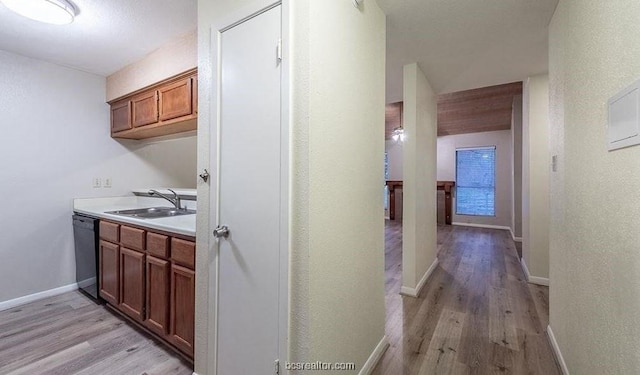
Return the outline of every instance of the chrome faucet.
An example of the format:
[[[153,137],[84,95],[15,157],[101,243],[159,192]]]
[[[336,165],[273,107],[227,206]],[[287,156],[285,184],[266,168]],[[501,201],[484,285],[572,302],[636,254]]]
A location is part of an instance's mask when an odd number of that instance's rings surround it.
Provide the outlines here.
[[[174,196],[173,198],[169,197],[168,196],[161,193],[154,189],[152,189],[148,191],[148,195],[154,196],[152,195],[157,195],[172,203],[175,207],[176,209],[181,210],[181,200],[178,195],[174,190],[170,189],[168,189]]]

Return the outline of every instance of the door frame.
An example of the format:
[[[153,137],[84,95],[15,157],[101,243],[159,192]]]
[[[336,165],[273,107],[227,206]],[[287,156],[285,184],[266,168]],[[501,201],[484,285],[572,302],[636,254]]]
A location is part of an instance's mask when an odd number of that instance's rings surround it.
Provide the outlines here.
[[[209,301],[208,306],[209,325],[207,335],[209,351],[207,366],[209,373],[215,375],[217,371],[217,357],[218,339],[217,335],[218,313],[219,242],[212,236],[213,229],[220,224],[219,219],[218,194],[220,186],[220,174],[219,170],[221,117],[220,113],[221,81],[221,40],[223,32],[233,27],[280,5],[282,14],[281,37],[282,41],[281,82],[281,156],[280,164],[281,170],[280,244],[279,259],[280,268],[279,289],[279,334],[278,351],[281,368],[288,359],[289,327],[289,260],[290,238],[289,228],[290,206],[290,110],[290,34],[289,21],[290,13],[289,0],[254,0],[253,2],[215,21],[210,27],[212,77],[211,81],[210,134],[210,149],[209,164],[212,171],[211,175],[215,177],[210,194],[209,213],[210,217],[208,232],[210,252],[213,260],[208,266]]]

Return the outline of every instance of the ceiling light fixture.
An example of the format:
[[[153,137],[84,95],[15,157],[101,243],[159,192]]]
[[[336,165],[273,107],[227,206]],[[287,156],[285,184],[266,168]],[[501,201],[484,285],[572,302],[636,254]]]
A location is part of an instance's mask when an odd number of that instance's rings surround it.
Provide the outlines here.
[[[38,21],[52,24],[61,25],[68,24],[73,22],[76,12],[72,4],[65,0],[0,0],[7,8],[25,17]]]
[[[405,141],[405,133],[403,128],[402,127],[398,127],[394,129],[391,136],[393,140],[393,141],[398,142],[398,141],[403,142]]]

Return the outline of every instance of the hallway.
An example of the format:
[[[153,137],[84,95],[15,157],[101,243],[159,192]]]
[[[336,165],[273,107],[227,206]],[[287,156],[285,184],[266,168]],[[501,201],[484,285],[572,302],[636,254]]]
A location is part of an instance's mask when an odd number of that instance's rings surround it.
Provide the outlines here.
[[[438,226],[438,256],[440,264],[431,276],[418,298],[400,296],[402,249],[402,223],[398,221],[386,221],[385,228],[386,247],[385,252],[386,294],[386,333],[391,344],[373,374],[491,374],[495,373],[514,374],[560,374],[545,333],[548,322],[548,288],[527,283],[519,263],[514,243],[506,231],[452,226]]]

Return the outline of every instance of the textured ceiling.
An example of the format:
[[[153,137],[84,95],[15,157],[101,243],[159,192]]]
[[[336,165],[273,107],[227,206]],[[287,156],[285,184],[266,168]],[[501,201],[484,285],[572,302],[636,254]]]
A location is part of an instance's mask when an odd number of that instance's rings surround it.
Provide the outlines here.
[[[402,69],[405,64],[417,62],[437,93],[445,93],[523,80],[527,76],[546,72],[548,68],[548,25],[557,4],[557,0],[377,0],[387,15],[387,103],[402,101]]]
[[[150,53],[172,39],[193,31],[197,26],[197,0],[73,0],[73,4],[80,11],[73,24],[60,26],[45,24],[22,17],[12,12],[0,3],[0,49],[105,76],[110,74]]]

